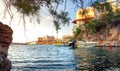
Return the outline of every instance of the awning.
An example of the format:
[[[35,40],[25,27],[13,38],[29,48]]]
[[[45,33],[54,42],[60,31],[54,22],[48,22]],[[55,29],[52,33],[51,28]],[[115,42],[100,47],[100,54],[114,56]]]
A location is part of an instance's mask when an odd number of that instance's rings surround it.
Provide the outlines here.
[[[84,21],[89,20],[95,18],[93,17],[89,17],[87,18],[83,18],[74,20],[72,23],[77,24],[77,21]]]

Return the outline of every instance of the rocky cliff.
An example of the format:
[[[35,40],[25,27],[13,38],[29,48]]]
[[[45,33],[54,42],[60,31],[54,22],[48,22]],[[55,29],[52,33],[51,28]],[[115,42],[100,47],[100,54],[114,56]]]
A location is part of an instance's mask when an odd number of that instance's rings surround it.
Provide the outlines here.
[[[110,30],[111,37],[110,35],[109,39],[112,40],[116,40],[120,41],[120,24],[119,24],[115,26],[113,26]]]
[[[9,46],[12,42],[12,37],[13,31],[8,25],[4,25],[1,21],[0,24],[0,71],[10,71],[11,67],[11,63],[9,59],[7,57],[8,50]]]

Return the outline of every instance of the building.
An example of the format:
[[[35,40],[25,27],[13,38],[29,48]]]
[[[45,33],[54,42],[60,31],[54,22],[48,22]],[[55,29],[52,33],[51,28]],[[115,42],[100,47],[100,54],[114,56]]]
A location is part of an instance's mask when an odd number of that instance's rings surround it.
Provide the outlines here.
[[[76,28],[80,27],[81,28],[85,30],[85,26],[84,25],[86,20],[90,20],[97,17],[97,10],[96,10],[92,7],[88,7],[83,9],[78,9],[78,11],[76,13],[76,18],[73,22],[75,25],[73,29],[73,32],[76,32]],[[83,12],[86,11],[86,12],[83,16]]]
[[[55,40],[54,36],[48,36],[48,35],[44,37],[39,37],[37,43],[40,44],[54,44]]]
[[[85,24],[86,19],[87,20],[90,20],[95,18],[99,18],[99,16],[102,15],[100,14],[104,12],[100,12],[95,9],[92,7],[88,7],[83,9],[78,9],[78,11],[76,13],[76,18],[72,23],[76,24],[75,25],[75,27],[79,27],[84,24]],[[120,9],[120,0],[107,0],[108,3],[109,1],[114,11],[116,11],[116,9]],[[86,12],[87,13],[83,14],[84,10]]]
[[[85,39],[84,40],[88,39],[86,37],[86,32],[85,25],[87,20],[90,20],[98,17],[98,13],[97,15],[98,11],[92,7],[88,7],[83,9],[78,9],[77,13],[76,14],[76,19],[73,21],[74,25],[73,32],[74,36],[77,31],[75,30],[78,28],[82,29],[82,31],[80,31],[84,34],[78,36],[77,38],[79,39],[79,36],[83,36],[81,37]],[[86,12],[87,13],[83,14],[84,10]]]
[[[99,18],[100,15],[106,12],[97,11],[95,8],[91,7],[88,7],[83,9],[78,9],[78,11],[76,13],[76,19],[72,22],[75,24],[73,28],[73,34],[77,33],[76,32],[76,28],[81,28],[83,31],[82,38],[83,36],[85,40],[89,40],[88,39],[86,36],[86,32],[84,31],[86,31],[85,26],[87,20],[89,20]],[[112,7],[114,12],[118,9],[120,9],[120,0],[108,0],[106,1],[110,3]],[[86,12],[87,13],[83,14],[84,10]],[[93,34],[92,37],[93,39],[91,40],[94,40],[93,36],[94,38]],[[95,38],[95,39],[99,39],[97,38],[96,37],[99,37],[97,36],[96,36]],[[100,2],[102,3],[105,1]],[[85,33],[85,34],[84,35],[84,33]],[[103,35],[102,34],[102,36],[103,36]],[[90,37],[91,37],[91,36],[90,35]]]
[[[44,44],[44,40],[43,37],[39,37],[37,43],[38,44]]]

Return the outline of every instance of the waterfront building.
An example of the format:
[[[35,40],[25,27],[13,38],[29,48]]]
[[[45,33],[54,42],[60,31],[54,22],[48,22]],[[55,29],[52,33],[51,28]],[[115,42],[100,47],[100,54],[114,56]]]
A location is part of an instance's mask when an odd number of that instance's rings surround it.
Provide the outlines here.
[[[45,44],[54,44],[55,39],[54,36],[48,36],[48,35],[44,37]]]
[[[44,37],[39,37],[37,43],[40,44],[54,44],[55,40],[54,36],[48,36],[48,35]]]
[[[86,35],[86,31],[85,26],[87,20],[92,20],[90,19],[98,18],[99,14],[97,10],[92,7],[88,7],[83,9],[78,9],[78,11],[76,13],[76,19],[72,22],[75,24],[73,28],[73,32],[74,36],[77,31],[75,30],[78,28],[82,29],[82,33],[84,34],[80,35],[84,38],[85,41],[87,39]],[[86,11],[86,12],[83,16],[83,12]]]
[[[43,44],[44,43],[43,38],[44,37],[39,37],[37,43],[38,44]]]
[[[93,19],[100,18],[98,17],[102,15],[100,14],[106,13],[106,11],[97,11],[95,8],[91,7],[85,7],[87,8],[79,9],[77,10],[76,15],[76,19],[73,21],[74,25],[73,30],[73,34],[77,33],[76,32],[76,28],[78,28],[82,29],[82,36],[84,40],[89,41],[99,41],[100,39],[107,40],[106,36],[107,38],[109,36],[105,31],[103,34],[93,35],[86,35],[88,34],[85,28],[85,25],[89,23],[86,23],[86,21]],[[120,0],[105,0],[110,3],[111,7],[112,7],[114,12],[118,9],[120,9]],[[117,32],[119,30],[115,29],[117,30],[114,29],[113,30],[111,29],[110,31],[113,33]],[[86,12],[87,13],[83,14],[84,10]],[[112,32],[114,30],[116,31],[114,32]],[[105,1],[100,2],[102,3]],[[116,34],[112,34],[114,35]]]

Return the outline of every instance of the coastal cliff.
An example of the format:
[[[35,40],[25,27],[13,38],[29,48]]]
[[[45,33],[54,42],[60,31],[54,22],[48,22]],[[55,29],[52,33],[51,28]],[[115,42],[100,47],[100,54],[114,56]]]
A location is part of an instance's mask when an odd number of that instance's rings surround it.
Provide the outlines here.
[[[120,24],[113,26],[110,30],[111,37],[110,35],[109,39],[111,40],[115,39],[119,41],[120,41]]]
[[[7,58],[9,45],[12,43],[12,37],[13,31],[8,25],[4,25],[1,21],[0,24],[0,71],[10,71],[11,67],[11,61]]]

